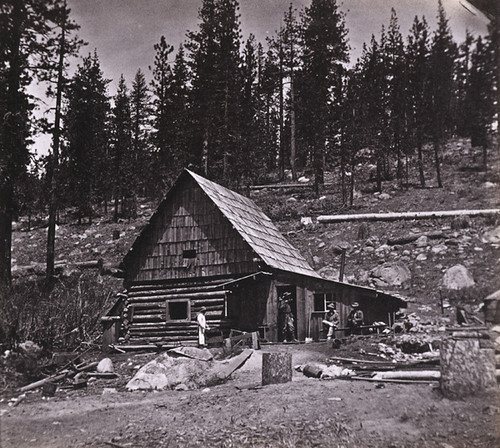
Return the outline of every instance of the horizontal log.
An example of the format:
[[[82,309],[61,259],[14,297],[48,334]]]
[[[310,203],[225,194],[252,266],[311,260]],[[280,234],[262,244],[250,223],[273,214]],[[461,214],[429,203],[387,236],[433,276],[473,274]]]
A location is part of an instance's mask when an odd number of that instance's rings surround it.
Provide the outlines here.
[[[155,337],[167,338],[178,337],[182,338],[187,337],[198,337],[198,330],[191,330],[189,331],[176,331],[172,332],[166,331],[144,331],[130,332],[130,338],[145,338],[149,340]]]
[[[410,243],[415,241],[421,237],[421,236],[425,236],[430,239],[437,239],[444,238],[447,236],[442,232],[427,232],[425,233],[415,234],[392,238],[387,240],[387,245],[401,245]]]
[[[208,291],[204,292],[176,294],[169,294],[164,292],[158,295],[150,295],[135,296],[130,295],[128,298],[128,303],[140,302],[145,301],[152,301],[182,299],[205,299],[214,297],[218,298],[225,297],[225,291]]]
[[[306,188],[312,188],[314,184],[310,183],[289,183],[285,184],[278,184],[258,185],[254,185],[249,187],[250,191],[254,191],[266,189],[292,189],[299,188],[297,189]]]
[[[130,342],[146,341],[154,343],[159,342],[166,342],[164,343],[173,342],[190,341],[197,340],[197,335],[189,336],[190,335],[186,335],[184,336],[159,337],[138,338],[131,336],[129,339]]]
[[[70,372],[66,372],[57,375],[53,375],[46,378],[22,387],[18,389],[20,393],[21,392],[24,392],[35,389],[47,383],[54,381],[58,381],[64,378],[70,374]]]
[[[462,216],[483,216],[500,214],[500,209],[486,209],[482,210],[462,210],[440,211],[405,212],[356,214],[338,215],[322,215],[317,217],[317,221],[320,223],[330,223],[356,221],[388,221],[407,220],[430,219],[435,219]]]
[[[103,266],[103,262],[102,258],[97,260],[92,260],[79,262],[75,262],[74,265],[75,266],[82,269],[87,268],[97,268],[101,269]]]
[[[165,309],[166,303],[165,299],[160,301],[138,302],[129,303],[128,306],[129,307],[133,306],[135,311],[140,309],[155,308],[161,308]],[[199,300],[191,301],[192,308],[198,308],[202,306],[219,306],[223,307],[225,302],[223,298],[214,298],[216,299]]]
[[[151,284],[141,285],[133,285],[129,287],[128,294],[135,294],[144,291],[168,291],[172,293],[193,292],[197,292],[205,290],[211,290],[230,281],[235,280],[232,278],[220,280],[209,282],[211,281],[204,281],[203,284],[193,285],[180,286],[160,285]]]

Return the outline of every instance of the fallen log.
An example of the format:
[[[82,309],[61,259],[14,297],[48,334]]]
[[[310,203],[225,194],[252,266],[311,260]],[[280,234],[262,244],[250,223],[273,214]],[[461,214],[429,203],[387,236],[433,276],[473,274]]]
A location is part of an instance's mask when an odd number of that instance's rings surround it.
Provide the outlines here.
[[[359,214],[337,215],[322,215],[317,217],[317,221],[320,223],[330,223],[354,221],[388,221],[407,220],[430,219],[436,219],[460,216],[483,216],[500,214],[500,209],[485,209],[483,210],[463,210],[441,211],[404,212],[376,213]]]
[[[398,379],[379,379],[367,377],[349,376],[344,377],[340,377],[337,379],[343,379],[359,381],[364,381],[382,383],[388,383],[409,384],[433,384],[438,382],[435,380],[420,380]]]
[[[18,389],[20,393],[21,392],[24,392],[35,389],[47,383],[60,380],[67,377],[70,373],[69,371],[67,372],[56,375],[53,375],[46,378],[22,387]]]
[[[349,363],[370,364],[386,364],[390,363],[388,361],[368,360],[357,359],[338,357],[330,357],[329,359],[333,360],[338,361]]]
[[[445,234],[442,232],[428,232],[424,233],[407,235],[401,237],[391,238],[387,240],[387,244],[392,246],[393,245],[402,245],[410,243],[415,241],[421,237],[421,236],[425,236],[430,239],[436,239],[445,238]]]
[[[438,381],[441,377],[440,371],[436,370],[428,370],[426,371],[394,371],[376,372],[373,378],[376,379],[400,379],[411,380]]]

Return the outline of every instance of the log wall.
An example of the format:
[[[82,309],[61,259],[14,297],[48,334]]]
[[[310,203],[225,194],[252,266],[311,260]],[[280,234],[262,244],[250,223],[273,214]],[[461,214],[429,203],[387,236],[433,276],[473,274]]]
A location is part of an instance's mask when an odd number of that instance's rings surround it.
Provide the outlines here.
[[[207,308],[206,317],[208,326],[215,330],[224,330],[230,323],[225,316],[227,291],[221,286],[227,279],[215,282],[193,283],[188,285],[176,284],[178,285],[155,283],[130,285],[128,289],[126,303],[122,325],[122,338],[119,342],[134,345],[149,344],[153,343],[170,346],[183,345],[197,345],[198,333],[196,317],[202,306]],[[168,301],[187,301],[189,314],[187,319],[167,320],[167,305]]]

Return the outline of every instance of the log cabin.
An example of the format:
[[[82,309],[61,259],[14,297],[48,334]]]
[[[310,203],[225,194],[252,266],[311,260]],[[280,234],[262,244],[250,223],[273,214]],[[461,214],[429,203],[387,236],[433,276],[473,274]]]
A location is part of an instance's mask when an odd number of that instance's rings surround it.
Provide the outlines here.
[[[123,261],[125,294],[118,299],[123,304],[112,308],[120,311],[120,328],[118,332],[117,316],[107,315],[104,320],[114,333],[105,335],[107,343],[138,346],[153,344],[158,346],[197,345],[196,314],[205,306],[207,322],[211,329],[210,337],[226,337],[232,329],[244,332],[258,332],[265,341],[278,342],[285,339],[280,301],[284,296],[288,298],[295,326],[293,338],[301,341],[307,338],[317,340],[324,336],[321,322],[329,302],[336,302],[341,322],[345,322],[352,302],[357,301],[365,313],[366,322],[382,321],[392,325],[395,312],[406,305],[403,299],[373,289],[325,279],[316,272],[299,252],[289,243],[272,222],[252,200],[186,169],[182,172],[132,246]]]

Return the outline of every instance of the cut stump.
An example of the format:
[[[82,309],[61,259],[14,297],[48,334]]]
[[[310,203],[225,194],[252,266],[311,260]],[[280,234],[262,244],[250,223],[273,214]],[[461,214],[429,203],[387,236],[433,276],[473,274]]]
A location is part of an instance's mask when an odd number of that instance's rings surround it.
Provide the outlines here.
[[[292,380],[292,355],[288,353],[263,353],[262,358],[262,386],[266,385],[284,383],[288,382]]]
[[[497,386],[495,363],[495,354],[493,349],[487,348],[482,348],[482,341],[476,335],[472,335],[468,338],[462,336],[459,338],[451,337],[442,341],[440,351],[441,379],[441,391],[446,398],[457,399],[478,393],[495,390]]]

